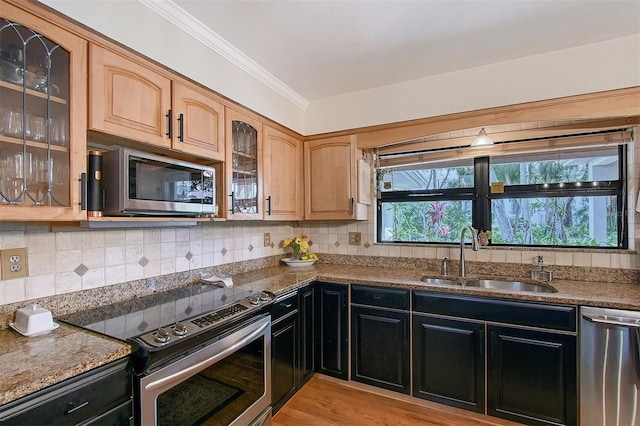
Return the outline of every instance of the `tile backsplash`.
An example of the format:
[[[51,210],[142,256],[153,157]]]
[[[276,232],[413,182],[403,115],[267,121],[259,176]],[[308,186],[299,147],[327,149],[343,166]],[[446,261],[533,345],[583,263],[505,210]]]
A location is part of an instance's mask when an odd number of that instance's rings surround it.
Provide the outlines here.
[[[238,222],[219,222],[200,224],[191,227],[102,230],[52,230],[49,223],[14,223],[0,222],[0,249],[27,247],[29,255],[29,278],[0,281],[0,305],[105,286],[128,281],[266,257],[285,253],[279,243],[285,238],[303,232],[309,235],[313,251],[320,254],[429,258],[441,259],[446,256],[453,260],[459,259],[459,248],[449,246],[397,245],[375,244],[373,209],[367,222],[305,222],[298,227],[296,223]],[[634,252],[571,250],[486,248],[476,252],[466,249],[465,256],[468,261],[500,263],[531,264],[535,256],[542,255],[547,265],[640,269],[640,256]],[[361,245],[348,245],[348,232],[361,232]],[[270,232],[272,246],[264,247],[264,232]]]

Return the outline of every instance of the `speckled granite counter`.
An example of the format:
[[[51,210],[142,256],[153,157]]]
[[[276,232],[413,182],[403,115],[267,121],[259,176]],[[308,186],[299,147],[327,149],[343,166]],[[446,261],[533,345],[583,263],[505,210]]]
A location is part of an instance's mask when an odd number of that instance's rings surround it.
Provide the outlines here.
[[[428,285],[419,280],[422,275],[438,276],[421,267],[357,266],[342,264],[318,263],[312,267],[294,268],[272,264],[253,271],[230,271],[234,276],[234,285],[256,291],[268,290],[280,295],[317,280],[349,284],[379,285],[462,294],[468,294],[536,301],[640,310],[640,285],[635,276],[616,282],[557,279],[550,285],[558,291],[554,293],[537,293],[443,285]],[[0,330],[0,405],[125,356],[131,353],[131,347],[127,344],[64,324],[49,334],[31,338],[23,337],[6,327],[17,308],[28,303],[7,305],[1,321],[6,329]],[[88,305],[98,306],[132,297],[137,297],[131,293],[136,286],[124,282],[117,290],[106,288],[34,301],[52,310],[55,316],[81,310]],[[521,278],[525,270],[512,269],[501,278],[531,281]],[[179,275],[180,279],[191,282],[198,277]],[[490,274],[469,274],[469,278],[490,276]],[[168,288],[154,288],[148,291],[163,291]],[[449,277],[457,279],[454,273]]]
[[[0,404],[4,404],[44,388],[129,355],[132,348],[127,344],[61,323],[59,328],[49,333],[33,337],[25,337],[10,329],[0,330]]]
[[[402,269],[326,264],[318,264],[307,268],[292,268],[285,266],[272,267],[252,272],[240,274],[234,277],[234,284],[240,286],[248,286],[255,290],[269,290],[279,295],[315,280],[343,283],[352,283],[401,287],[462,294],[470,294],[526,300],[617,308],[622,309],[640,310],[640,283],[622,283],[558,280],[553,281],[550,285],[558,291],[554,293],[514,292],[509,290],[489,289],[451,285],[429,285],[420,281],[421,275],[438,276],[438,273],[413,269]],[[468,279],[492,277],[489,275],[469,274]],[[514,277],[507,277],[525,282],[535,282],[530,280]],[[448,278],[459,279],[454,274]]]

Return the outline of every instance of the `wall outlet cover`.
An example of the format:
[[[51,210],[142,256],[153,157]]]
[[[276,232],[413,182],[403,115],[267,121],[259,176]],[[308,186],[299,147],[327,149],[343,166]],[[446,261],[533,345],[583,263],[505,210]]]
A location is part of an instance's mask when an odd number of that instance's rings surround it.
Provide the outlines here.
[[[28,252],[27,248],[17,248],[13,249],[8,249],[0,250],[0,280],[8,280],[25,277],[29,276],[28,263]]]
[[[264,247],[270,247],[272,243],[271,244],[271,240],[270,233],[264,233]]]
[[[349,240],[348,244],[351,245],[361,245],[361,233],[359,232],[349,232]]]

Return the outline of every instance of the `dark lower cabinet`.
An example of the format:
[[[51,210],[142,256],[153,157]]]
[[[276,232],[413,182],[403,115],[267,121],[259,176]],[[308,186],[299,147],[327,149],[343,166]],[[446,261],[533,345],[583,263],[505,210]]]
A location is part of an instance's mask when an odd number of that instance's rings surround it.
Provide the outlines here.
[[[409,313],[377,308],[351,305],[351,379],[356,381],[407,394],[411,392],[410,381],[410,334]]]
[[[535,330],[496,326],[489,326],[488,414],[527,424],[556,425],[558,424],[573,425],[577,424],[577,401],[576,336]]]
[[[298,302],[297,293],[295,292],[288,296],[277,300],[271,308],[272,321],[271,358],[271,371],[272,377],[271,384],[272,406],[274,415],[299,389],[298,348]]]
[[[317,371],[323,374],[347,380],[348,378],[348,285],[319,282],[316,285],[318,304],[316,321],[317,347]]]
[[[475,411],[529,425],[577,425],[577,398],[577,308],[573,305],[543,303],[422,291],[413,291],[413,338],[414,396],[445,404]]]
[[[485,405],[485,378],[484,374],[485,358],[485,326],[483,322],[464,321],[446,318],[413,314],[413,396],[440,403],[477,412],[484,413]]]
[[[132,396],[132,376],[128,363],[128,359],[123,359],[85,373],[34,393],[28,396],[4,405],[0,410],[0,425],[73,425],[80,424],[129,426],[133,419]]]
[[[317,306],[316,303],[316,292],[315,285],[312,284],[300,289],[298,294],[299,308],[299,328],[300,332],[299,337],[300,353],[300,386],[302,386],[312,377],[315,372],[316,366],[316,354],[315,347],[316,331],[315,322]]]

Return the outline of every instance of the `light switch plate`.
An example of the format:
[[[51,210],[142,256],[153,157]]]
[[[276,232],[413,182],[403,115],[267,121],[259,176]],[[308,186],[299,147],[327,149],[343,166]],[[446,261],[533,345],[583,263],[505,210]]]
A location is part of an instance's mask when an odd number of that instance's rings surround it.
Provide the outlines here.
[[[267,247],[271,246],[271,242],[270,233],[264,233],[264,247]]]
[[[28,277],[28,263],[27,248],[17,248],[13,249],[8,249],[0,250],[0,276],[1,280],[7,280],[25,277]]]
[[[351,245],[361,245],[361,233],[359,232],[349,232],[349,240],[348,244]]]

